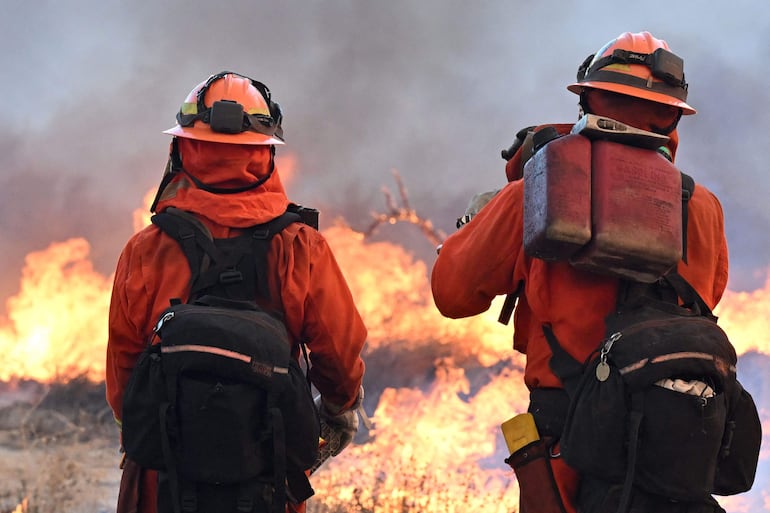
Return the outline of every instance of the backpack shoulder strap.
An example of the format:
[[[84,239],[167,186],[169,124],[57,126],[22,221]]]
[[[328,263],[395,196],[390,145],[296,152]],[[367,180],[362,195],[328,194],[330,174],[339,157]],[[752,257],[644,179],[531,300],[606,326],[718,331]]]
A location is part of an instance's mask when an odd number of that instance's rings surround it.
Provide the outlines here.
[[[268,239],[280,232],[291,224],[297,222],[303,222],[303,219],[299,212],[288,210],[278,217],[264,224],[255,226],[249,229],[257,229],[262,228],[266,229],[267,237]]]
[[[548,324],[542,324],[542,330],[551,350],[552,355],[549,361],[549,366],[553,372],[562,382],[564,389],[571,397],[577,389],[584,367],[583,363],[574,358],[562,347],[553,331],[552,327]]]
[[[310,207],[306,207],[295,203],[290,203],[287,209],[287,212],[293,213],[298,215],[301,222],[319,231],[319,210]]]
[[[506,326],[509,323],[515,309],[518,299],[521,295],[524,289],[524,282],[520,280],[514,292],[507,294],[498,317],[498,322]]]
[[[162,212],[154,215],[151,219],[156,226],[179,243],[184,253],[191,271],[190,287],[192,298],[196,293],[220,284],[225,287],[241,281],[242,277],[236,269],[245,254],[252,253],[254,262],[253,266],[257,277],[263,275],[267,265],[268,244],[271,238],[292,223],[303,221],[298,213],[289,211],[268,222],[250,227],[242,234],[234,238],[230,251],[226,253],[218,247],[210,232],[200,220],[190,213],[171,207]],[[257,291],[261,297],[270,297],[266,279],[258,279]]]
[[[688,215],[688,203],[694,192],[695,186],[695,181],[691,176],[683,172],[680,172],[682,184],[682,260],[687,264],[687,237]]]
[[[212,235],[205,225],[192,214],[173,207],[170,207],[162,212],[152,216],[151,221],[165,233],[179,243],[186,258],[191,272],[190,286],[198,280],[202,272],[209,267],[211,259],[218,261],[224,260],[224,256],[214,243]],[[199,246],[203,251],[197,251]]]
[[[679,298],[681,298],[684,306],[715,322],[717,321],[717,317],[713,313],[694,287],[682,276],[677,272],[674,271],[664,276],[664,280],[675,290]]]
[[[254,275],[257,279],[257,284],[256,295],[264,298],[270,298],[270,293],[265,273],[268,268],[267,256],[269,251],[269,243],[273,236],[280,232],[291,224],[297,222],[301,222],[301,218],[299,214],[287,211],[280,216],[266,223],[254,226],[248,229],[244,235],[242,236],[245,240],[242,253],[250,250],[253,261],[252,265],[254,270]]]

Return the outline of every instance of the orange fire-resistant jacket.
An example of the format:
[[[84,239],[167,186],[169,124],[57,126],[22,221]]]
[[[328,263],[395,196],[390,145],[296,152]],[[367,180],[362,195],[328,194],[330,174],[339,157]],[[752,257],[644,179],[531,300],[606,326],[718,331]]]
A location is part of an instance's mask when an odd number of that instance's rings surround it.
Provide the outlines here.
[[[367,333],[346,282],[327,242],[319,232],[303,224],[294,223],[272,238],[268,259],[271,297],[285,317],[286,328],[295,344],[301,341],[308,345],[311,361],[310,378],[320,393],[331,403],[348,407],[356,400],[365,370],[360,355]],[[121,419],[122,395],[135,362],[150,338],[156,320],[172,298],[188,298],[190,270],[179,244],[151,224],[133,236],[122,251],[116,268],[110,308],[106,369],[107,399],[117,419]],[[289,204],[277,171],[259,188],[240,193],[219,195],[197,188],[181,173],[167,187],[155,211],[161,211],[171,206],[195,213],[217,238],[236,236],[240,229],[271,220],[284,212]],[[209,143],[180,138],[178,142],[184,168],[209,186],[230,187],[253,182],[268,169],[270,155],[268,147]]]
[[[526,355],[525,384],[530,388],[561,388],[561,383],[548,366],[551,352],[542,330],[543,323],[549,323],[562,346],[578,361],[584,361],[604,337],[604,319],[614,308],[619,280],[575,269],[566,262],[549,263],[526,255],[523,249],[523,181],[509,172],[509,183],[469,222],[446,239],[435,262],[431,282],[435,304],[443,315],[452,318],[468,317],[487,311],[494,297],[514,292],[521,281],[525,284],[514,315],[514,349]],[[687,234],[687,263],[680,262],[678,268],[680,274],[691,283],[711,308],[715,307],[724,292],[728,275],[728,255],[721,204],[715,196],[703,186],[697,185],[689,202]],[[569,468],[554,468],[562,496],[570,503],[577,486],[577,477]],[[675,150],[676,137],[669,149]],[[555,466],[563,465],[560,459]]]

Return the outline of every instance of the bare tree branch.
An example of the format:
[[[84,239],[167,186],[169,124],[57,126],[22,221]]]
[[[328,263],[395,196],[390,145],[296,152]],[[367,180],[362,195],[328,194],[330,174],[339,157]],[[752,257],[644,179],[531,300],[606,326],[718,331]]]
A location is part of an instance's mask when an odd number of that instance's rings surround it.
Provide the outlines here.
[[[397,170],[393,170],[392,173],[397,185],[401,203],[401,206],[398,205],[389,189],[383,186],[382,191],[385,198],[387,208],[386,212],[373,212],[371,215],[374,220],[367,229],[362,232],[364,238],[372,236],[377,229],[383,224],[395,224],[398,222],[406,222],[416,225],[426,237],[432,245],[438,245],[442,243],[447,236],[442,230],[436,229],[431,221],[418,215],[415,209],[410,206],[407,190]]]

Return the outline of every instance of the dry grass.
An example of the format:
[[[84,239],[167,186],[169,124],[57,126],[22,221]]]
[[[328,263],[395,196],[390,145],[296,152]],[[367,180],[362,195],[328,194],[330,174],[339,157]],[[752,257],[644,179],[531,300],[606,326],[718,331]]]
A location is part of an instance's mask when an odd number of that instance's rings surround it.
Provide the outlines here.
[[[109,410],[105,405],[103,385],[96,385],[83,381],[35,389],[35,394],[25,394],[23,401],[9,402],[7,392],[0,391],[0,513],[106,513],[115,511],[120,478],[117,435]],[[384,468],[378,472],[364,472],[356,469],[357,451],[352,451],[322,469],[312,478],[317,494],[308,501],[307,513],[413,513],[427,511],[442,513],[479,510],[498,511],[499,497],[487,496],[485,491],[468,489],[466,498],[458,497],[457,484],[463,477],[424,467],[415,460],[398,461],[383,458]],[[478,508],[481,503],[489,507]],[[509,512],[511,508],[499,510]]]
[[[114,511],[119,480],[118,455],[115,429],[111,425],[111,416],[105,411],[103,386],[91,384],[84,380],[74,380],[68,383],[43,387],[35,391],[29,403],[29,395],[0,409],[0,513],[97,513]]]
[[[5,513],[96,513],[114,511],[119,476],[116,465],[112,465],[116,470],[111,472],[104,457],[109,451],[105,445],[92,443],[61,446],[44,450],[39,447],[33,450],[26,450],[14,455],[12,451],[4,450],[0,454],[3,460],[0,490],[0,512]]]

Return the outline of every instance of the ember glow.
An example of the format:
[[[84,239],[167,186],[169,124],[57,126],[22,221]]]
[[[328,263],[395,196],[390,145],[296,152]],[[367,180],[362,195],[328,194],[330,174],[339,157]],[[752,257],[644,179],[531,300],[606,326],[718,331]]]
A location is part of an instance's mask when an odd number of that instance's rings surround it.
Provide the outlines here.
[[[365,355],[369,371],[367,378],[376,381],[366,404],[374,424],[363,439],[320,469],[312,479],[318,496],[309,503],[309,512],[346,511],[410,512],[415,511],[467,512],[472,511],[509,512],[517,510],[518,487],[512,472],[503,461],[507,455],[498,425],[527,407],[527,393],[522,384],[523,359],[511,350],[511,329],[496,322],[501,302],[496,302],[486,314],[463,320],[444,319],[433,306],[428,279],[430,263],[416,260],[409,251],[392,242],[370,242],[341,222],[323,231],[345,274],[370,333]],[[98,382],[103,379],[109,297],[113,278],[96,273],[89,258],[89,243],[83,239],[71,239],[28,254],[17,294],[6,301],[7,316],[0,319],[0,380],[33,379],[44,383],[84,376]],[[722,326],[729,332],[740,355],[750,350],[770,355],[770,278],[764,288],[746,293],[727,292],[717,312]],[[732,512],[757,511],[757,501],[743,496],[719,500]],[[154,189],[144,197],[145,207],[134,212],[135,230],[148,224],[147,206],[154,196]],[[770,429],[770,411],[761,409],[765,432]],[[766,484],[759,475],[755,486],[762,495]],[[768,460],[768,450],[763,451],[760,464]]]

